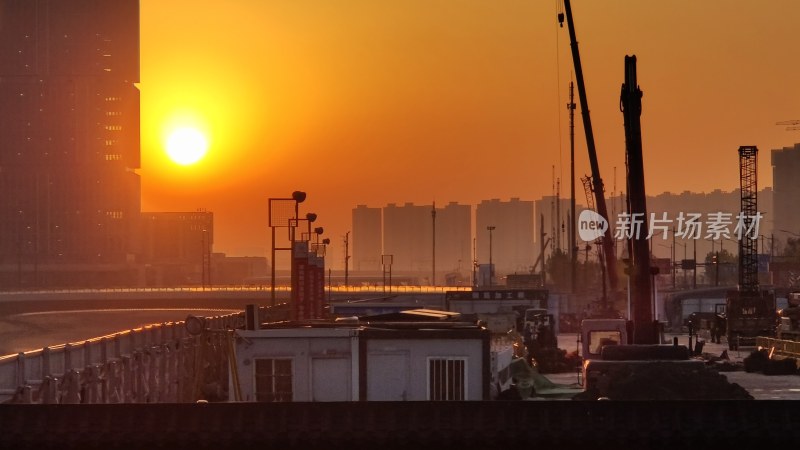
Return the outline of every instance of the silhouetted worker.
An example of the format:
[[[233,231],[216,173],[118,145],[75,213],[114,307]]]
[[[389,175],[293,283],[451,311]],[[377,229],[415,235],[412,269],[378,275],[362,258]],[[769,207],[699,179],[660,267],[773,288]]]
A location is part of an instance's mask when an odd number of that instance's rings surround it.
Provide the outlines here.
[[[537,334],[537,341],[541,347],[546,348],[553,346],[553,337],[550,331],[550,326],[544,324],[539,327]]]
[[[721,314],[717,314],[712,325],[711,335],[712,339],[712,342],[721,343],[721,336],[726,333],[726,317]]]

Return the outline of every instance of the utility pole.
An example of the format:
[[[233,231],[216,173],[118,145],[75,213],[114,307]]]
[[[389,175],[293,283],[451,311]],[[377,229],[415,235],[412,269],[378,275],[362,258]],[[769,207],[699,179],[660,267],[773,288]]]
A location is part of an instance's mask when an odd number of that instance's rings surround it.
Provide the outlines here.
[[[349,261],[350,257],[349,252],[349,237],[350,231],[347,231],[344,239],[345,249],[345,255],[344,262],[345,268],[345,281],[344,279],[345,288],[349,287]]]
[[[545,261],[546,263],[545,254],[545,245],[546,247],[545,238],[546,234],[544,231],[544,214],[540,214],[540,247],[541,269],[541,279],[542,287],[546,287],[546,280]]]
[[[693,274],[693,289],[697,289],[697,239],[693,239],[693,259],[694,263]]]
[[[675,255],[676,251],[675,246],[675,231],[673,226],[672,231],[672,244],[671,248],[672,270],[672,285],[673,291],[676,287],[676,266]]]
[[[494,268],[492,260],[492,232],[497,228],[494,226],[487,226],[487,230],[489,231],[489,287],[491,288],[493,284]]]
[[[477,276],[476,272],[478,264],[476,246],[476,238],[473,238],[473,246],[472,277],[472,286],[476,289],[478,285],[477,280]]]
[[[576,278],[577,256],[576,229],[575,231],[576,217],[575,182],[574,133],[574,112],[576,105],[574,102],[574,85],[571,80],[569,90],[570,100],[567,106],[569,111],[570,129],[570,178],[571,182],[570,195],[570,224],[569,233],[570,259],[571,265],[570,269],[571,273],[570,277],[571,283],[571,292],[575,293]]]
[[[774,233],[772,233],[770,239],[770,262],[773,257],[774,255]]]
[[[556,178],[556,234],[555,238],[556,242],[556,248],[561,251],[561,237],[563,222],[561,217],[561,213],[560,190],[560,178]]]
[[[431,285],[436,287],[436,215],[435,200],[432,204],[431,216],[432,218],[432,272]]]

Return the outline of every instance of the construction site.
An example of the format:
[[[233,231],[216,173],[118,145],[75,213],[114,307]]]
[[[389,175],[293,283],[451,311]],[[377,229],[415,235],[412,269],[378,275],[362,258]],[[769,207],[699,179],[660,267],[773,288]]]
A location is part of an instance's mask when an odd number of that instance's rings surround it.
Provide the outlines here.
[[[217,288],[210,287],[210,251],[202,254],[202,289],[50,291],[42,290],[0,292],[0,316],[11,331],[0,329],[0,448],[310,448],[325,445],[352,449],[378,446],[441,446],[454,448],[508,448],[515,445],[674,448],[688,444],[705,447],[790,446],[800,439],[795,430],[800,404],[800,286],[777,287],[761,280],[759,223],[758,147],[750,142],[730,150],[730,159],[738,158],[739,212],[726,223],[736,227],[736,288],[720,284],[721,252],[710,254],[709,270],[716,270],[715,286],[655,293],[660,270],[653,252],[653,225],[659,220],[648,207],[641,117],[644,94],[639,85],[636,55],[619,55],[623,75],[619,100],[625,138],[625,205],[620,213],[627,220],[622,229],[609,213],[607,191],[601,174],[570,0],[564,0],[557,16],[559,28],[567,26],[575,83],[569,83],[571,206],[566,247],[570,265],[561,267],[573,290],[566,292],[548,283],[544,248],[549,241],[541,234],[541,254],[530,272],[497,283],[492,259],[492,226],[488,226],[489,265],[474,264],[473,286],[436,286],[436,208],[432,207],[433,271],[430,286],[392,285],[392,255],[382,255],[382,284],[334,289],[329,268],[326,285],[325,248],[321,226],[311,231],[316,214],[299,215],[305,192],[295,191],[277,220],[270,209],[273,260],[277,249],[290,253],[291,269],[287,289],[275,289],[275,265],[269,293],[265,287]],[[575,199],[575,110],[580,110],[591,173],[581,178],[588,210],[578,213]],[[575,302],[576,268],[583,246],[596,249],[598,287]],[[288,231],[288,248],[275,248],[275,231]],[[58,323],[64,343],[47,334],[47,323]],[[145,317],[152,322],[128,329],[112,328]],[[691,237],[681,216],[678,232]],[[675,256],[670,267],[675,288]],[[696,268],[697,258],[683,260]]]

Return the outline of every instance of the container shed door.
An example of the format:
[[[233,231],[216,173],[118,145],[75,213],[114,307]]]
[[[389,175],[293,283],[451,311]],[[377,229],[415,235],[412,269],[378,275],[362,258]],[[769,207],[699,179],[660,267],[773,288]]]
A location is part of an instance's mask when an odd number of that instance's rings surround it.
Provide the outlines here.
[[[321,402],[330,401],[351,401],[351,364],[349,359],[345,358],[312,358],[312,401],[317,401]]]
[[[369,353],[367,364],[367,377],[368,381],[367,392],[367,400],[374,401],[401,401],[412,400],[409,396],[409,356],[407,352],[399,353]]]

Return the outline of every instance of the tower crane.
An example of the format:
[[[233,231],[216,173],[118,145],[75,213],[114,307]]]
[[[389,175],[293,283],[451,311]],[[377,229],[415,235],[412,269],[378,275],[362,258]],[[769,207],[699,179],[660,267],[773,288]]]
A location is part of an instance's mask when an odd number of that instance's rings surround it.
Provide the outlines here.
[[[782,121],[776,122],[776,125],[781,125],[786,126],[786,131],[789,131],[800,130],[800,120],[789,120],[785,121]]]
[[[758,218],[757,199],[757,162],[758,150],[756,146],[740,146],[739,151],[739,162],[742,222],[744,231],[738,242],[739,260],[739,270],[738,289],[729,291],[726,297],[727,339],[730,349],[738,349],[739,345],[753,345],[757,336],[773,337],[775,333],[775,317],[776,305],[774,293],[760,288],[758,277],[758,269],[757,236],[751,236],[750,229],[758,229],[755,222]]]

